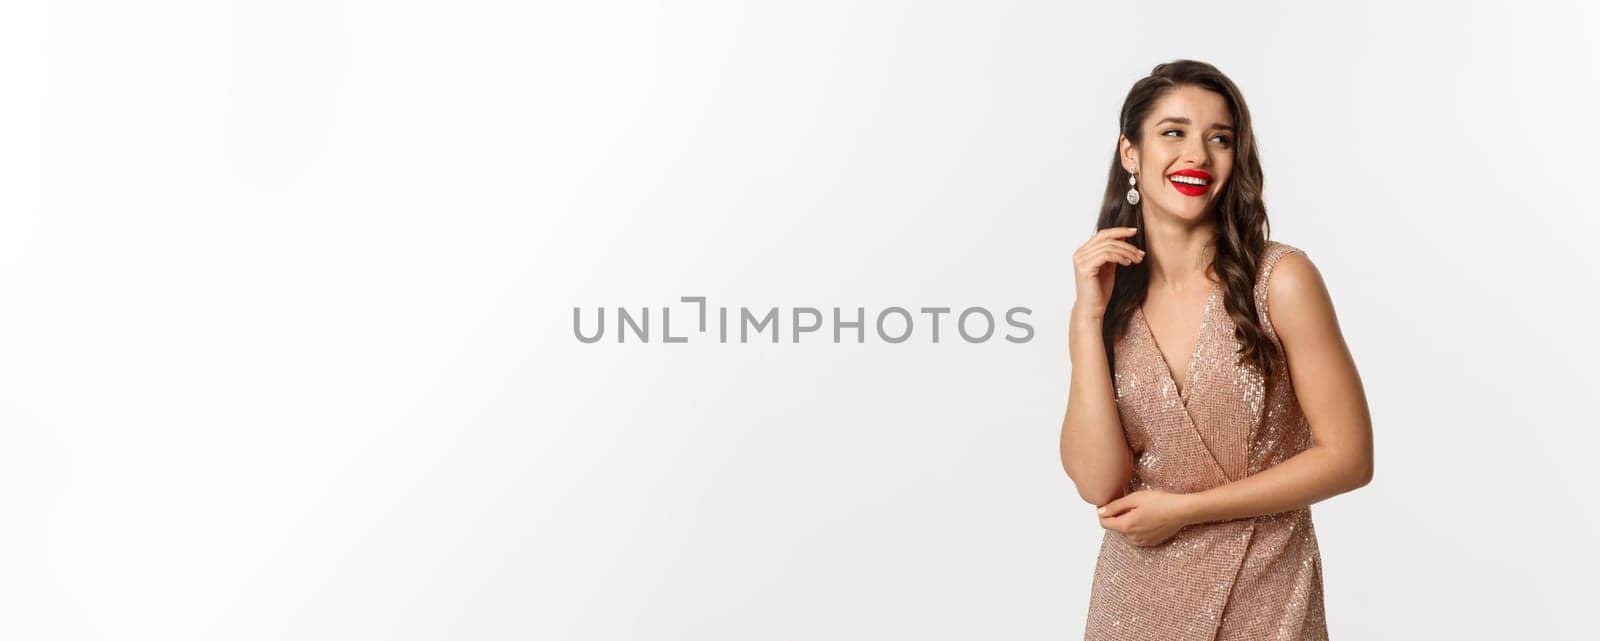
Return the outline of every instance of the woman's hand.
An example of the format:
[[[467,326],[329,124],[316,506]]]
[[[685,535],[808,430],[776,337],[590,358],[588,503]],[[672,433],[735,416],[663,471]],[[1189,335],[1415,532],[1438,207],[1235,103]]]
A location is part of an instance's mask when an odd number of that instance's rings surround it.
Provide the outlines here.
[[[1103,317],[1114,283],[1116,265],[1129,265],[1142,261],[1145,252],[1122,239],[1133,236],[1138,230],[1133,227],[1110,227],[1097,232],[1074,253],[1076,292],[1077,299],[1074,305],[1074,312],[1093,318]]]
[[[1122,532],[1131,544],[1141,546],[1152,546],[1164,542],[1190,523],[1191,514],[1185,495],[1153,490],[1140,490],[1114,500],[1099,508],[1099,519],[1102,527]]]

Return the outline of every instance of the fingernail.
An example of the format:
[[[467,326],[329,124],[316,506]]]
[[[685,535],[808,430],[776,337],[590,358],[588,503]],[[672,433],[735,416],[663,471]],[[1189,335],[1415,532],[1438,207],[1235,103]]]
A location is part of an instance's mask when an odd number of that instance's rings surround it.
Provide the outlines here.
[[[1106,512],[1106,508],[1102,507],[1098,508],[1097,512],[1101,514],[1103,514]]]

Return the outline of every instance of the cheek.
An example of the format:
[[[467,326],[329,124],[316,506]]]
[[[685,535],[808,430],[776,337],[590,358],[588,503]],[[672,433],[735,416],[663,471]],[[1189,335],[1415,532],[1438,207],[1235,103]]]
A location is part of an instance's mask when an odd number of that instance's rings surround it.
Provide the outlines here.
[[[1232,179],[1231,165],[1229,166],[1227,171],[1219,174],[1218,179],[1216,182],[1219,190],[1222,188],[1227,186]]]

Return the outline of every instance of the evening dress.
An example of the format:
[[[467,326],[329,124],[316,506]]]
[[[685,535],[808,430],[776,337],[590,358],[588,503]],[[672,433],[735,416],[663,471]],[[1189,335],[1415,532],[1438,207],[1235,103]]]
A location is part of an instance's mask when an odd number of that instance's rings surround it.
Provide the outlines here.
[[[1132,545],[1119,531],[1106,529],[1094,572],[1085,641],[1318,641],[1327,639],[1321,562],[1310,506],[1269,515],[1188,525],[1162,543],[1149,547]],[[1123,334],[1114,341],[1114,387],[1117,407],[1135,466],[1125,493],[1145,490],[1192,494],[1260,472],[1312,446],[1310,426],[1299,404],[1280,349],[1275,356],[1279,371],[1267,380],[1252,367],[1236,363],[1235,324],[1224,308],[1220,284],[1213,283],[1180,392],[1140,308],[1133,313]],[[1252,290],[1260,323],[1275,346],[1281,345],[1270,323],[1266,286],[1277,260],[1300,249],[1269,240]]]

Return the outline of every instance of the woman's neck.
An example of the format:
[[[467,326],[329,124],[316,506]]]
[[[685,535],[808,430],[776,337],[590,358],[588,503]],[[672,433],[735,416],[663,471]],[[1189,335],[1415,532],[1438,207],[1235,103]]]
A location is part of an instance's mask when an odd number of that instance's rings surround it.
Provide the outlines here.
[[[1210,288],[1210,270],[1215,248],[1216,232],[1215,222],[1208,220],[1192,225],[1185,225],[1172,219],[1152,221],[1147,217],[1144,231],[1149,254],[1150,287],[1176,292],[1187,292],[1196,287]]]

